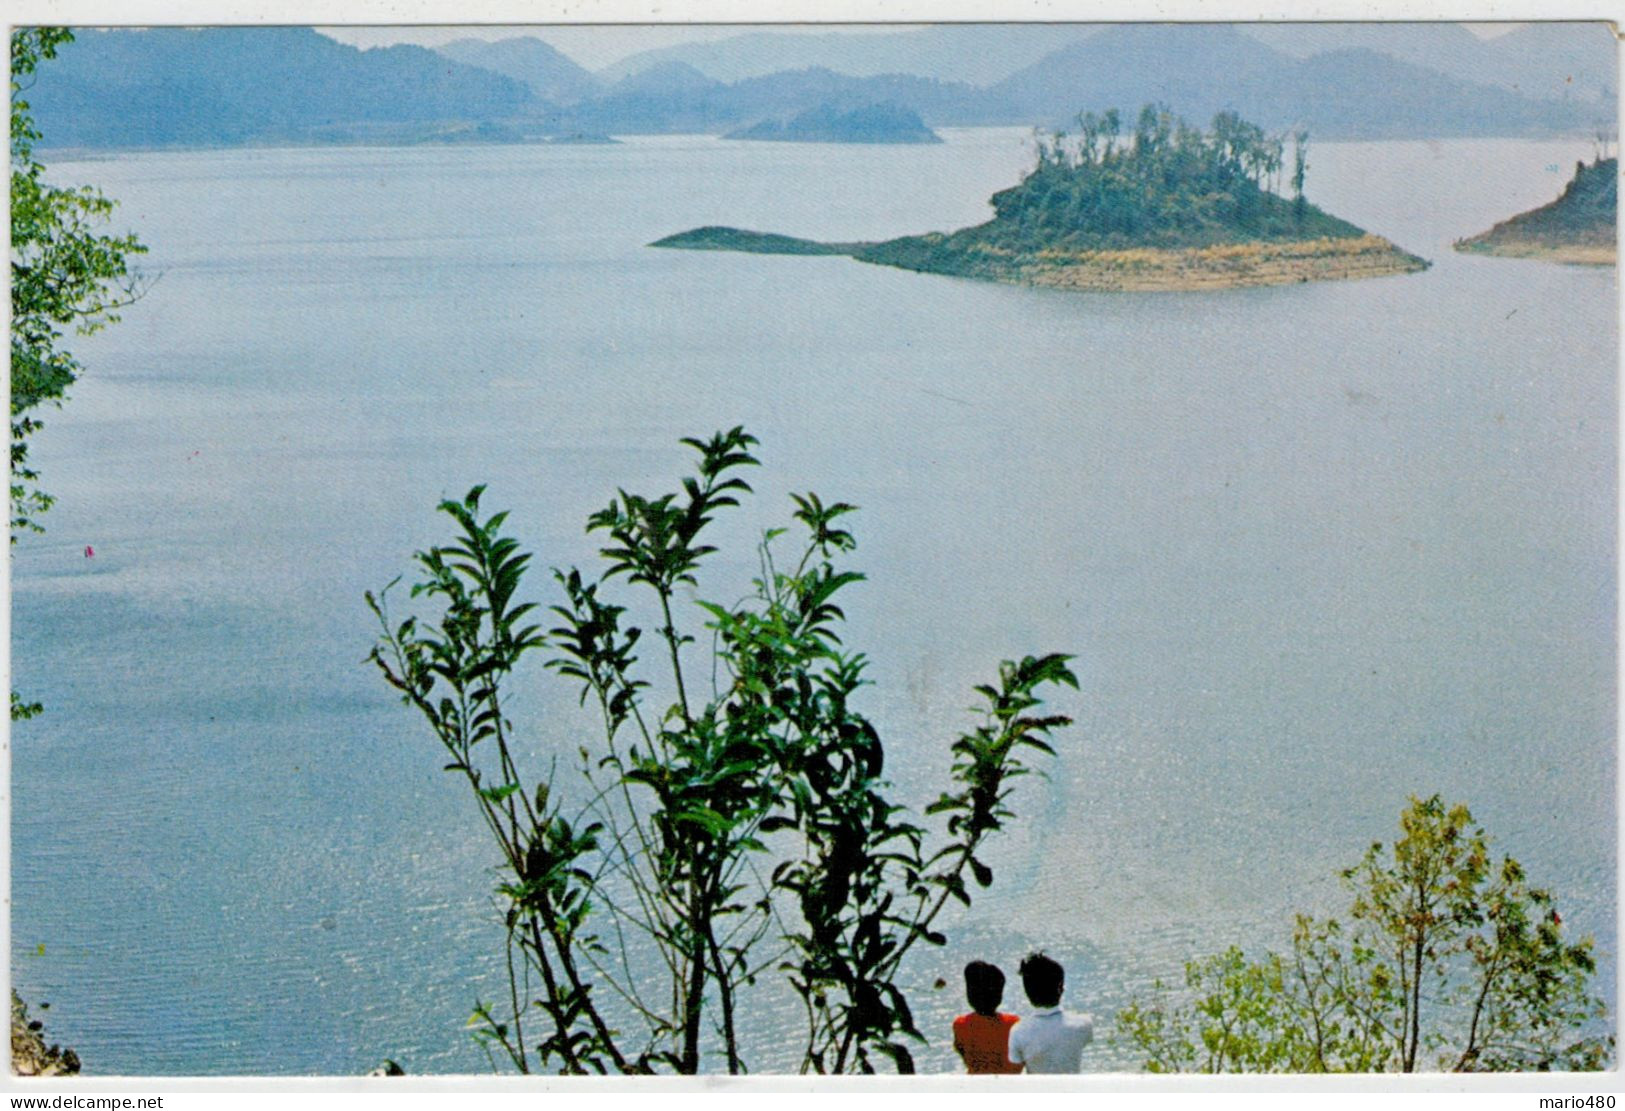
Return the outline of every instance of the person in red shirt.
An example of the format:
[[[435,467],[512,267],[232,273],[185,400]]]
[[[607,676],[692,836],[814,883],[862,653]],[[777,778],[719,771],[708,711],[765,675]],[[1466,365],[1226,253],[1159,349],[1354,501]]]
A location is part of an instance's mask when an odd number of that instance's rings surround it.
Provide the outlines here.
[[[1007,1050],[1011,1029],[1019,1021],[1016,1015],[999,1012],[1006,978],[999,968],[984,961],[971,961],[964,969],[967,999],[973,1012],[959,1016],[953,1020],[953,1040],[955,1048],[971,1074],[1005,1074],[1022,1072],[1022,1066],[1010,1063]]]

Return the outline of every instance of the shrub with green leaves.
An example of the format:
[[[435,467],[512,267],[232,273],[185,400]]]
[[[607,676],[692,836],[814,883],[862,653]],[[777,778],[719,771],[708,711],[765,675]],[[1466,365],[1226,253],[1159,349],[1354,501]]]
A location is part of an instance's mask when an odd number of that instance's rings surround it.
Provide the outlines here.
[[[1362,230],[1317,208],[1304,198],[1308,134],[1302,130],[1295,132],[1290,201],[1280,193],[1280,176],[1286,172],[1284,136],[1272,136],[1230,110],[1217,113],[1206,130],[1190,124],[1163,105],[1145,105],[1126,136],[1118,110],[1080,113],[1074,132],[1039,133],[1036,165],[1019,183],[992,196],[995,220],[954,235],[993,248],[1020,250],[1036,246],[1080,250],[1156,247],[1173,249],[1229,243],[1358,237]]]
[[[41,531],[37,518],[49,508],[53,499],[37,486],[38,475],[28,460],[28,439],[42,426],[37,412],[46,405],[59,405],[83,368],[63,343],[65,327],[87,335],[117,320],[117,310],[140,294],[130,259],[146,250],[133,235],[108,236],[96,230],[110,220],[115,203],[92,187],[65,188],[48,183],[33,148],[40,138],[25,96],[39,64],[54,58],[59,48],[74,37],[66,28],[36,27],[13,30],[10,40],[11,418],[11,526],[13,543],[21,530]]]
[[[905,957],[920,942],[942,946],[941,912],[994,880],[979,852],[1013,818],[1012,788],[1069,718],[1040,712],[1043,688],[1078,685],[1061,654],[1006,661],[980,694],[983,719],[951,744],[951,783],[918,819],[892,798],[881,735],[860,709],[866,659],[842,644],[842,592],[864,576],[841,565],[856,543],[844,523],[855,507],[809,494],[793,497],[795,530],[771,529],[758,544],[759,573],[739,603],[683,603],[712,547],[701,539],[717,513],[751,491],[741,472],[756,465],[754,437],[739,428],[687,443],[699,457],[678,491],[651,497],[621,492],[586,527],[604,538],[602,572],[554,571],[559,596],[546,630],[537,603],[519,600],[531,556],[504,532],[506,513],[482,518],[482,487],[440,506],[456,527],[454,540],[419,553],[413,595],[439,611],[395,622],[382,594],[366,596],[383,629],[371,658],[405,701],[419,711],[461,775],[501,857],[508,998],[475,1005],[477,1037],[523,1072],[550,1068],[566,1073],[748,1071],[739,1032],[762,977],[783,976],[806,1012],[801,1071],[868,1073],[884,1062],[911,1073],[921,1035],[900,982]],[[574,774],[521,770],[519,738],[503,708],[518,663],[534,651],[595,710],[601,727],[579,743]],[[651,642],[611,591],[622,586],[642,590],[647,612],[658,615]]]
[[[44,426],[38,414],[46,405],[60,406],[83,367],[63,343],[65,327],[86,336],[117,320],[117,310],[139,295],[139,282],[130,265],[131,257],[146,251],[133,235],[107,236],[95,230],[109,220],[116,204],[91,187],[63,188],[44,181],[45,167],[34,157],[34,143],[41,138],[25,96],[40,63],[54,58],[59,47],[73,39],[66,28],[36,27],[12,30],[10,40],[10,260],[11,264],[10,379],[11,446],[10,455],[10,543],[15,544],[21,531],[43,532],[38,519],[55,500],[38,485],[40,476],[29,458],[29,439]],[[10,693],[10,719],[27,720],[43,712],[42,703],[26,701],[15,690]]]
[[[1141,1055],[1146,1069],[1155,1072],[1350,1072],[1599,1070],[1609,1066],[1615,1038],[1596,1029],[1607,1011],[1590,986],[1595,967],[1593,939],[1569,940],[1550,892],[1531,886],[1515,858],[1492,859],[1486,835],[1464,805],[1447,806],[1435,796],[1412,801],[1401,816],[1401,837],[1390,846],[1374,843],[1359,863],[1342,874],[1354,897],[1346,921],[1297,916],[1291,952],[1251,961],[1238,949],[1188,963],[1182,996],[1137,1002],[1118,1015],[1119,1035]]]

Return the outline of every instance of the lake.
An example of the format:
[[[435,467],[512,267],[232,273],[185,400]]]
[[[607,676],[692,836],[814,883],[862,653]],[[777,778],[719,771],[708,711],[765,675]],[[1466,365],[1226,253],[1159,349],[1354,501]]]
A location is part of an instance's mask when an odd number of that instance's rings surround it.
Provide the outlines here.
[[[596,559],[582,525],[617,489],[668,490],[689,462],[678,438],[743,424],[761,439],[755,497],[723,521],[701,594],[731,601],[747,589],[760,530],[788,522],[792,489],[859,504],[847,643],[872,657],[865,711],[881,726],[897,791],[917,806],[936,797],[973,694],[1002,657],[1070,651],[1083,688],[1052,703],[1075,719],[1046,778],[1020,782],[1020,823],[988,853],[998,881],[909,967],[926,1071],[957,1068],[946,1036],[966,958],[1014,964],[1039,944],[1068,967],[1068,1000],[1100,1022],[1193,955],[1285,942],[1293,910],[1336,911],[1345,900],[1334,875],[1396,826],[1409,794],[1459,799],[1558,901],[1566,923],[1607,949],[1596,985],[1615,1005],[1617,322],[1615,271],[1453,254],[1450,242],[1558,195],[1589,142],[1316,143],[1309,152],[1309,199],[1434,261],[1428,272],[1376,280],[1202,293],[1072,294],[913,274],[842,259],[647,250],[650,240],[709,223],[829,240],[873,239],[975,223],[1030,163],[1030,137],[1018,129],[962,129],[940,147],[844,147],[649,136],[613,145],[168,152],[51,163],[53,180],[100,185],[147,244],[151,289],[118,326],[77,345],[89,371],[32,449],[57,507],[13,549],[13,684],[47,711],[12,731],[12,980],[92,1074],[359,1074],[389,1056],[414,1073],[487,1070],[464,1026],[474,1002],[504,987],[487,836],[432,737],[364,661],[376,629],[361,596],[408,570],[412,552],[449,536],[434,506],[480,482],[537,559],[530,596],[554,602],[545,569]],[[517,704],[535,766],[585,737],[572,688],[535,668]],[[794,1069],[797,1011],[771,998],[759,1005],[746,1055],[755,1071]],[[1085,1067],[1132,1068],[1102,1037]]]

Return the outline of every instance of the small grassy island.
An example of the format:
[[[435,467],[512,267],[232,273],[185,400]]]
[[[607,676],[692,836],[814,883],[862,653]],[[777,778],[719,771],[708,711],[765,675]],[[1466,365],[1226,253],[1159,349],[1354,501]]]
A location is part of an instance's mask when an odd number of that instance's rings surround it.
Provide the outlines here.
[[[724,134],[724,139],[738,140],[873,144],[899,144],[942,143],[941,138],[924,123],[917,113],[905,107],[890,103],[865,105],[845,111],[827,103],[799,113],[788,120],[767,120]]]
[[[678,233],[651,246],[799,254],[843,254],[862,261],[927,272],[1078,290],[1188,290],[1372,277],[1424,270],[1429,263],[1306,202],[1302,189],[1306,163],[1306,135],[1296,135],[1290,200],[1268,187],[1282,174],[1284,142],[1228,111],[1219,114],[1205,133],[1161,108],[1150,105],[1142,111],[1131,136],[1121,137],[1118,112],[1081,115],[1078,135],[1040,135],[1037,164],[1020,183],[991,197],[995,215],[989,222],[954,232],[909,236],[877,243],[825,243],[714,226]]]
[[[1616,229],[1618,158],[1597,158],[1591,164],[1577,163],[1575,174],[1560,197],[1546,205],[1517,215],[1475,236],[1454,242],[1457,251],[1578,264],[1615,265],[1617,260]]]

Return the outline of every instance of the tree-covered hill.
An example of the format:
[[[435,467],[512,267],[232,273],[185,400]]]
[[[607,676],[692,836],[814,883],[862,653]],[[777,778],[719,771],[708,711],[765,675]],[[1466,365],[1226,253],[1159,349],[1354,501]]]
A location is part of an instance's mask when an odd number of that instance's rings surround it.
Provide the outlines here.
[[[1308,136],[1296,134],[1289,168],[1285,142],[1227,110],[1216,115],[1207,131],[1194,127],[1161,106],[1147,105],[1127,135],[1117,110],[1079,115],[1076,134],[1041,136],[1036,164],[1020,183],[992,196],[993,219],[955,232],[909,236],[878,243],[816,244],[715,226],[663,238],[655,246],[779,253],[844,253],[863,261],[921,271],[1075,289],[1189,289],[1376,276],[1424,269],[1427,262],[1309,203],[1303,193]],[[1283,181],[1290,183],[1290,199],[1279,191]]]
[[[1618,158],[1598,159],[1589,164],[1577,162],[1575,174],[1559,198],[1550,203],[1515,216],[1478,235],[1456,242],[1456,250],[1519,257],[1542,257],[1560,261],[1606,264],[1616,258]]]
[[[1145,107],[1125,140],[1118,112],[1088,113],[1079,118],[1077,134],[1042,139],[1036,166],[1018,185],[993,195],[994,220],[955,234],[965,240],[1013,250],[1044,249],[1190,248],[1227,243],[1359,237],[1364,231],[1319,209],[1302,198],[1302,173],[1294,167],[1295,198],[1290,201],[1267,188],[1285,173],[1285,142],[1231,112],[1219,112],[1205,133],[1158,106]],[[1307,139],[1297,140],[1300,154]]]

